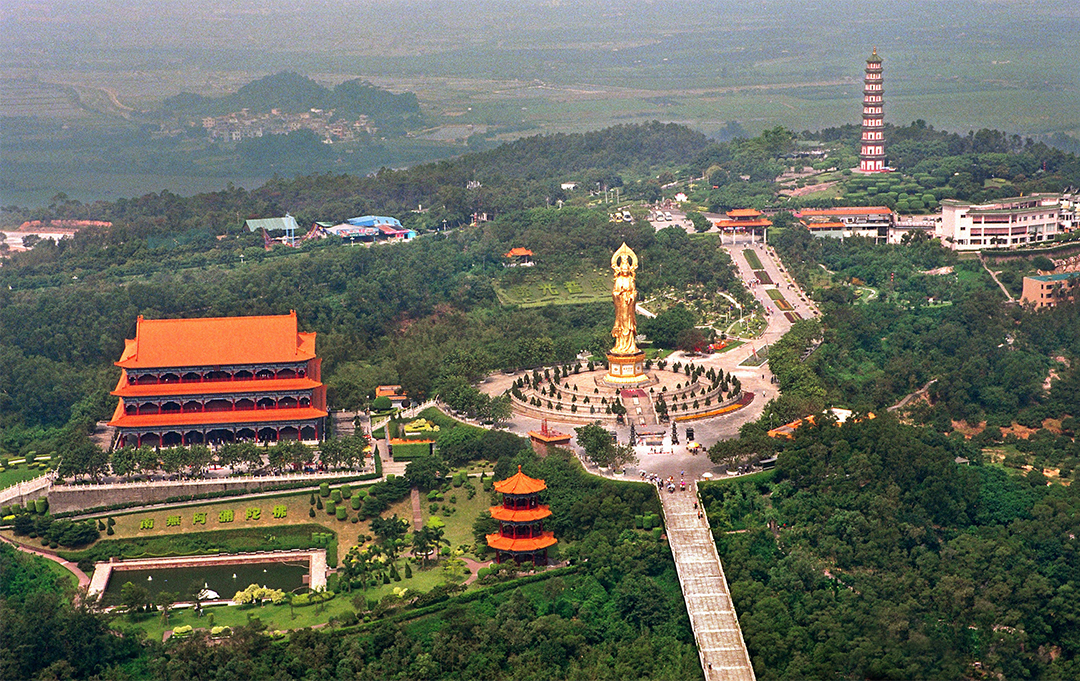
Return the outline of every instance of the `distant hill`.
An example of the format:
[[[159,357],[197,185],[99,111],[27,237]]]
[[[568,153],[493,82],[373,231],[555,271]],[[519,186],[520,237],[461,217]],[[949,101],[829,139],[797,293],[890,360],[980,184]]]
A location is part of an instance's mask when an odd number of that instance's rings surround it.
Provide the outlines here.
[[[333,109],[337,115],[348,118],[366,115],[378,121],[389,118],[419,116],[420,109],[416,95],[411,92],[396,94],[359,79],[344,82],[331,90],[309,78],[296,73],[285,71],[250,82],[231,95],[213,98],[185,92],[165,100],[161,113],[168,115],[193,116],[216,116],[247,109],[254,113],[263,113],[275,109],[291,113],[303,112],[313,108]]]

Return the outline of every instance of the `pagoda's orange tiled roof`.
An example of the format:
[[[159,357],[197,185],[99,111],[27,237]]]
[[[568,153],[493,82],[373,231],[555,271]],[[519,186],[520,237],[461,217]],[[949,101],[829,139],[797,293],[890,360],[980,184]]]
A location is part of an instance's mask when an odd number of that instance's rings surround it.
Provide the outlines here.
[[[494,488],[499,492],[505,494],[528,494],[535,493],[547,489],[544,480],[536,479],[527,476],[521,472],[521,467],[519,464],[517,474],[509,478],[494,483]]]
[[[123,413],[123,400],[118,405],[113,417],[108,425],[121,428],[150,428],[245,423],[268,423],[304,421],[325,417],[328,412],[311,407],[287,409],[264,409],[233,411],[221,411],[143,415],[128,415]]]
[[[531,256],[534,254],[531,250],[521,247],[515,247],[505,254],[505,257],[514,257]]]
[[[315,334],[298,332],[295,311],[287,315],[213,318],[146,320],[139,316],[135,339],[127,339],[123,353],[116,365],[126,368],[155,368],[240,365],[304,361],[315,358]]]
[[[804,217],[823,216],[821,217],[836,216],[865,215],[887,215],[893,213],[890,208],[883,206],[872,206],[868,207],[843,207],[816,209],[814,208],[803,209],[795,213],[795,217]]]
[[[755,209],[735,209],[728,211],[726,213],[729,218],[744,217],[757,217],[763,214]]]
[[[197,382],[191,383],[171,383],[148,385],[133,385],[128,382],[126,373],[122,373],[120,380],[111,394],[124,397],[140,397],[202,395],[215,394],[233,394],[313,390],[323,384],[308,378]]]
[[[502,506],[494,506],[489,509],[491,515],[494,519],[506,522],[531,522],[543,519],[552,515],[548,505],[541,505],[534,508],[516,510],[506,508]]]
[[[487,543],[491,548],[502,551],[521,552],[530,552],[549,547],[557,543],[552,532],[543,532],[541,537],[511,539],[513,538],[504,537],[497,533],[487,535],[486,538]]]

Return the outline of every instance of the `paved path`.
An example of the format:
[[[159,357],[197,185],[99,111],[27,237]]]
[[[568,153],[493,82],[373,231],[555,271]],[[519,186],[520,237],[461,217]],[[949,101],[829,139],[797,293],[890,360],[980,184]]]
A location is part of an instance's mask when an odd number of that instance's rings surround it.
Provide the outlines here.
[[[419,531],[423,529],[423,520],[420,491],[415,487],[411,489],[411,502],[413,517],[412,522],[414,531]]]
[[[691,622],[705,676],[708,681],[754,681],[755,677],[720,561],[706,517],[699,518],[699,511],[693,507],[697,499],[696,484],[691,483],[689,492],[660,492],[668,537],[676,564],[678,576]]]

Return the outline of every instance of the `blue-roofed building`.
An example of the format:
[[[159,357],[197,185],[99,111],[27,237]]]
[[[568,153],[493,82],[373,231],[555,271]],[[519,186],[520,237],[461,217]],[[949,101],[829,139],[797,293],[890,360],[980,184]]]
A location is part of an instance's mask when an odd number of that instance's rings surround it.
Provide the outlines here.
[[[1080,271],[1074,271],[1043,275],[1023,278],[1023,292],[1021,298],[1021,304],[1030,304],[1037,308],[1052,307],[1061,302],[1074,300],[1080,287]]]
[[[346,222],[354,226],[371,227],[376,227],[380,225],[387,225],[399,229],[403,229],[402,224],[396,218],[383,216],[367,215],[368,216],[357,217],[346,220]]]

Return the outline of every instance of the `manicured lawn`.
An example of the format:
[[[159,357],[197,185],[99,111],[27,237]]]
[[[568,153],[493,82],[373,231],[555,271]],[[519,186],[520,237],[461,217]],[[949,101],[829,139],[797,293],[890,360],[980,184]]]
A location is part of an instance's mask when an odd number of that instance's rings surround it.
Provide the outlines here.
[[[101,539],[118,539],[138,537],[158,537],[215,530],[244,529],[266,530],[267,536],[273,536],[273,528],[306,524],[319,525],[338,534],[339,557],[345,555],[351,546],[356,545],[359,533],[370,534],[369,521],[363,521],[353,524],[350,519],[358,514],[345,502],[350,518],[342,522],[327,514],[325,509],[316,509],[314,519],[309,516],[311,492],[294,493],[244,500],[227,500],[167,509],[158,509],[111,515],[116,521],[114,536]],[[395,512],[412,522],[411,503],[407,497],[388,508],[384,515],[389,516]],[[274,509],[284,506],[284,517],[274,518]],[[205,521],[201,524],[195,522],[195,514],[205,514]],[[179,525],[168,525],[170,518],[179,517]],[[153,521],[153,527],[144,527],[144,521]],[[257,518],[248,511],[259,510]],[[362,487],[351,485],[354,491]],[[231,511],[232,521],[228,520]]]
[[[767,289],[766,292],[769,298],[773,300],[779,300],[783,298],[782,293],[777,289]]]
[[[44,475],[46,471],[39,469],[29,469],[25,464],[14,467],[7,468],[0,472],[0,490],[23,481],[30,480]]]
[[[763,266],[755,251],[750,249],[743,250],[743,254],[751,268],[754,270],[764,270]]]
[[[479,480],[474,478],[469,482],[477,488],[474,498],[469,500],[465,487],[457,488],[452,487],[445,493],[443,502],[438,502],[440,509],[436,515],[445,525],[445,537],[450,540],[451,550],[463,545],[472,546],[475,542],[472,529],[475,519],[492,505],[490,494],[484,491]],[[431,516],[430,511],[431,502],[422,496],[422,506],[425,524]],[[443,507],[453,508],[457,510],[448,516],[442,513]],[[451,496],[457,497],[456,503],[450,503]]]

